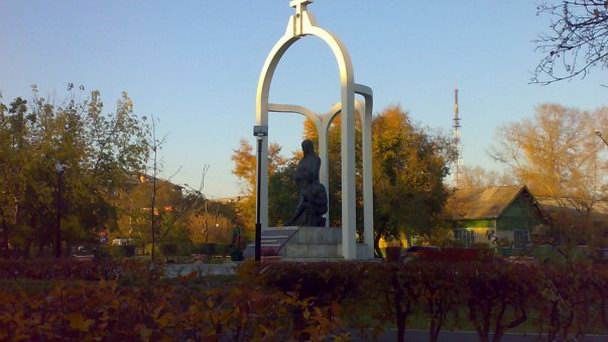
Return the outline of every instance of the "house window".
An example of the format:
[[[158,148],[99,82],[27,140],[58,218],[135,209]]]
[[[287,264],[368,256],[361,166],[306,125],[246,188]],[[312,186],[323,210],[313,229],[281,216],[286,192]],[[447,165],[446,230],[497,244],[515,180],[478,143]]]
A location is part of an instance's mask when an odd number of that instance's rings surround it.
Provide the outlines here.
[[[464,244],[464,246],[469,247],[473,245],[475,241],[473,231],[471,231],[467,229],[455,229],[455,240],[460,242]]]
[[[526,248],[529,242],[529,231],[527,230],[514,230],[514,248],[518,248],[521,249]]]

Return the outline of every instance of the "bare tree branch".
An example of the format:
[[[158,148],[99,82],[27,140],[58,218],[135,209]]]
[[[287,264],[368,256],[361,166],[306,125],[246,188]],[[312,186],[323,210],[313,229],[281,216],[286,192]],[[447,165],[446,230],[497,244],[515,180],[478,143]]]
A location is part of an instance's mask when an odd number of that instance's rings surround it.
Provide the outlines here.
[[[546,54],[541,60],[535,69],[531,82],[544,85],[555,82],[579,77],[584,78],[592,69],[597,68],[603,69],[608,67],[608,1],[602,0],[573,0],[569,1],[562,1],[558,4],[546,2],[537,7],[537,14],[549,15],[552,19],[549,34],[542,34],[535,42],[536,50]]]

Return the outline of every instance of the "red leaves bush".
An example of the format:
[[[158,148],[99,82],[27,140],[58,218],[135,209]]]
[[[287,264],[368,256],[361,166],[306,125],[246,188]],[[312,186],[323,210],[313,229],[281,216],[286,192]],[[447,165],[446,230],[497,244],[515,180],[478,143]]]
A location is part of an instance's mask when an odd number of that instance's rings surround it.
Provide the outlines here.
[[[71,340],[235,340],[323,340],[325,336],[344,337],[344,324],[354,328],[358,323],[355,316],[366,315],[361,324],[362,332],[382,332],[392,320],[402,334],[412,316],[429,321],[429,340],[436,341],[442,329],[469,327],[476,330],[481,341],[499,340],[505,332],[529,320],[550,340],[562,340],[594,331],[603,324],[608,329],[608,270],[605,266],[571,265],[537,267],[503,263],[452,263],[432,262],[394,263],[368,262],[343,262],[244,264],[239,269],[239,280],[235,286],[211,286],[192,275],[175,282],[159,280],[162,270],[141,263],[115,262],[100,264],[91,262],[55,261],[0,261],[0,275],[4,278],[52,279],[52,290],[28,293],[11,290],[0,290],[0,340],[41,340],[48,341]]]
[[[30,292],[0,289],[0,341],[55,341],[76,340],[123,341],[127,340],[156,341],[242,341],[257,340],[262,341],[307,340],[320,341],[326,336],[338,335],[341,331],[337,320],[331,317],[339,308],[333,310],[312,304],[312,299],[302,299],[295,295],[260,287],[253,283],[243,283],[239,286],[213,287],[193,274],[175,281],[157,279],[157,273],[144,264],[114,263],[104,265],[88,264],[88,268],[83,268],[77,263],[58,263],[56,268],[47,268],[48,275],[30,268],[35,262],[14,264],[21,266],[26,265],[19,274],[20,281],[29,276],[35,279],[47,279],[52,276],[60,276],[65,279],[51,280],[52,290]],[[117,276],[107,277],[122,280],[130,266],[145,266],[127,274],[144,280],[125,284],[116,280],[74,281],[77,277],[88,279],[105,276],[106,269]],[[4,265],[3,271],[15,277],[14,268]],[[291,316],[294,311],[302,314],[296,319]]]
[[[335,302],[340,303],[346,298],[357,296],[365,285],[361,280],[365,278],[369,268],[366,263],[348,262],[312,262],[308,263],[300,262],[296,263],[282,262],[271,264],[251,265],[252,269],[247,271],[241,270],[240,274],[249,280],[253,277],[257,281],[287,293],[292,292],[298,293],[300,298],[314,298],[315,302],[325,306]]]
[[[608,269],[582,265],[555,267],[538,267],[525,265],[492,262],[480,263],[471,261],[463,263],[429,262],[397,263],[358,263],[346,262],[324,263],[285,263],[265,265],[257,270],[257,279],[284,292],[293,292],[304,298],[312,298],[325,306],[330,302],[357,302],[375,315],[365,328],[369,330],[384,330],[387,320],[392,320],[397,327],[401,338],[409,318],[414,315],[425,318],[429,323],[429,337],[431,341],[437,340],[440,330],[445,329],[448,322],[459,322],[459,329],[464,325],[476,330],[481,341],[499,341],[505,332],[520,325],[535,316],[534,325],[551,340],[566,339],[574,335],[583,335],[604,324],[608,329]],[[372,310],[378,305],[382,310]],[[355,314],[352,310],[348,310],[349,315]]]

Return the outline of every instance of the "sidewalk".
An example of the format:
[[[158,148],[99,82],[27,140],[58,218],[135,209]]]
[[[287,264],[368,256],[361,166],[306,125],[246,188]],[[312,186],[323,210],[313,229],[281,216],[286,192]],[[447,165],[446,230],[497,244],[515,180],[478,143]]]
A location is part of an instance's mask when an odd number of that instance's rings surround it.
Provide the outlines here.
[[[175,278],[179,276],[185,276],[193,272],[199,273],[204,276],[205,275],[234,275],[237,263],[231,262],[224,262],[226,263],[210,264],[200,263],[178,264],[165,264],[165,275],[169,278]]]
[[[479,339],[476,332],[468,331],[442,331],[439,336],[439,342],[477,342]],[[539,340],[539,334],[507,333],[503,335],[501,342],[530,342]],[[422,342],[429,341],[429,334],[427,330],[407,330],[406,333],[405,340],[408,341]],[[397,330],[391,329],[382,334],[377,341],[382,342],[390,342],[397,341]],[[578,341],[593,342],[603,342],[608,341],[608,335],[587,335],[583,338],[579,338]],[[355,337],[354,341],[373,341],[352,336]]]

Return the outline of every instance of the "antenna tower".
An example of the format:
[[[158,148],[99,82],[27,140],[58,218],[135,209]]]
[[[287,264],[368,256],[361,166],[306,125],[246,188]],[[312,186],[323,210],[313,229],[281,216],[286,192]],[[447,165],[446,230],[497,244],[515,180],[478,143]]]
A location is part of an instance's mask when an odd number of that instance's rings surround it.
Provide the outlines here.
[[[453,138],[457,154],[456,159],[454,163],[453,186],[456,188],[460,186],[460,182],[462,178],[462,161],[461,134],[460,130],[461,126],[461,120],[459,116],[458,91],[459,88],[455,87],[454,92],[454,106],[453,129]]]

